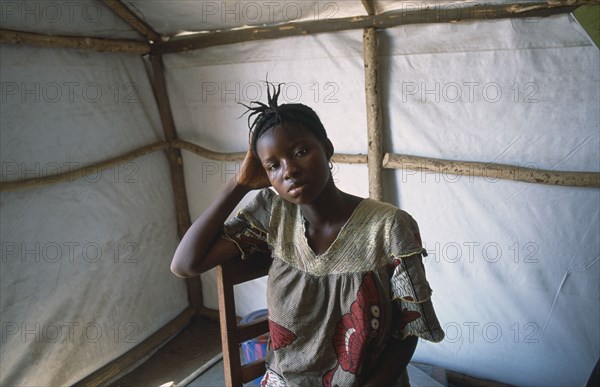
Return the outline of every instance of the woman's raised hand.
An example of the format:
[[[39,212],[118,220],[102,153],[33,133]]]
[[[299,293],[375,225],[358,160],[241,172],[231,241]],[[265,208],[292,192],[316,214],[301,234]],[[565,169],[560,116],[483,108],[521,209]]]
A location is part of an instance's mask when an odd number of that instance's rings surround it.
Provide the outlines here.
[[[249,148],[241,165],[239,173],[237,176],[237,183],[252,190],[267,187],[271,185],[266,173],[261,163],[254,155]]]
[[[235,208],[249,191],[271,185],[261,163],[249,152],[248,152],[235,179],[228,179],[223,190],[194,222],[185,234],[175,252],[171,265],[171,270],[177,275],[184,278],[190,278],[196,276],[229,259],[239,256],[238,246],[234,242],[218,237],[222,232],[224,223]]]

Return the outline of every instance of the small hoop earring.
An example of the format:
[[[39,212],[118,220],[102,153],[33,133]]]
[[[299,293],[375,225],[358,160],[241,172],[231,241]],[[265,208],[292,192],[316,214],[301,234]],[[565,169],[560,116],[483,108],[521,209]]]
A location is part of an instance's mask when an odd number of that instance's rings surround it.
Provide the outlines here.
[[[333,168],[333,164],[331,160],[329,160],[329,169],[332,170]]]

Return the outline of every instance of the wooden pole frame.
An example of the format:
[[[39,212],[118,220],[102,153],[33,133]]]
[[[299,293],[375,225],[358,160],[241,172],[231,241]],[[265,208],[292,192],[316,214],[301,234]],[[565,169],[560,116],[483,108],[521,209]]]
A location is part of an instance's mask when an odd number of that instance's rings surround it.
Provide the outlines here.
[[[594,188],[600,188],[600,172],[564,171],[547,170],[516,165],[440,159],[389,153],[385,153],[382,162],[382,168],[389,169],[411,170],[421,172],[438,173],[444,175],[482,177],[487,181],[508,180],[539,184]],[[153,152],[165,150],[171,148],[188,151],[197,156],[216,161],[233,162],[241,162],[245,156],[245,152],[226,153],[213,151],[187,141],[178,139],[168,142],[161,141],[91,165],[65,173],[45,176],[37,178],[0,182],[0,192],[17,191],[73,180],[124,163]],[[335,153],[332,158],[334,162],[342,164],[368,164],[368,156],[363,154],[349,154]]]
[[[150,50],[150,44],[143,41],[110,39],[100,38],[89,38],[70,36],[51,36],[33,33],[3,29],[0,29],[0,44],[22,44],[42,47],[57,48],[70,48],[116,53],[147,54]]]
[[[363,33],[365,84],[367,122],[368,142],[368,168],[369,190],[369,197],[381,201],[383,200],[383,169],[382,165],[383,155],[382,124],[382,112],[380,100],[378,72],[379,74],[378,47],[378,41],[377,30],[372,27],[365,29]]]
[[[177,138],[176,132],[169,101],[164,74],[164,65],[161,56],[154,55],[150,55],[150,61],[152,65],[152,71],[154,91],[159,112],[166,141],[170,143]],[[176,203],[176,209],[178,224],[178,231],[181,238],[183,236],[191,224],[188,207],[183,171],[181,155],[178,149],[172,148],[168,148],[167,153],[171,169],[172,179]]]
[[[189,51],[208,47],[225,45],[244,42],[329,32],[334,32],[357,29],[374,28],[382,29],[411,24],[436,23],[450,23],[480,20],[495,20],[513,18],[545,17],[560,14],[569,13],[581,5],[594,4],[600,3],[596,0],[558,0],[552,1],[499,4],[478,4],[450,10],[439,7],[427,7],[417,10],[395,10],[373,15],[360,16],[312,21],[303,21],[286,23],[278,25],[214,31],[205,31],[201,33],[184,37],[175,37],[168,41],[156,43],[152,48],[153,52],[165,54]]]
[[[139,41],[69,36],[50,36],[28,32],[0,29],[0,44],[25,44],[46,47],[75,48],[105,52],[123,52],[137,54],[145,54],[149,52],[160,54],[182,52],[209,47],[243,42],[294,36],[300,36],[318,33],[370,28],[384,29],[402,25],[428,23],[450,23],[480,20],[494,20],[514,18],[544,17],[572,12],[581,5],[600,4],[599,0],[562,0],[519,3],[475,5],[453,9],[456,13],[440,7],[428,7],[418,10],[397,10],[363,16],[313,21],[293,22],[271,26],[213,31],[204,31],[198,34],[184,37],[161,37],[118,0],[104,0],[104,3],[134,28],[147,38],[146,42]],[[368,12],[376,12],[369,0],[362,1]]]
[[[183,168],[183,162],[181,153],[179,149],[170,146],[166,151],[171,173],[172,185],[175,198],[175,206],[179,237],[182,238],[191,225]],[[170,143],[176,140],[177,136],[174,122],[170,106],[166,84],[164,63],[161,55],[150,55],[150,60],[152,67],[152,71],[154,91],[165,136],[166,141]],[[203,303],[202,286],[200,276],[186,279],[188,291],[188,297],[191,307],[197,310],[203,307]]]
[[[72,182],[85,176],[92,174],[97,174],[102,171],[122,164],[154,152],[169,148],[169,143],[165,142],[158,142],[153,144],[141,147],[121,155],[83,167],[65,171],[61,173],[31,178],[12,181],[6,181],[0,182],[0,192],[7,192],[37,188],[59,183]]]
[[[600,172],[585,172],[563,171],[545,170],[532,167],[494,163],[459,161],[447,160],[387,153],[383,159],[383,168],[409,170],[424,173],[438,174],[448,181],[455,181],[456,179],[447,177],[447,175],[476,177],[483,177],[485,181],[492,183],[502,180],[508,180],[521,182],[563,186],[595,188],[600,188]]]

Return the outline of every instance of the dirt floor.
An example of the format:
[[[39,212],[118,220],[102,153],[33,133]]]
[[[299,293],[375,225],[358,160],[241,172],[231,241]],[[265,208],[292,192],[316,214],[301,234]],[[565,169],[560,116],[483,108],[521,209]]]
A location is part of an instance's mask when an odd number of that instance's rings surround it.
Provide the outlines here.
[[[112,383],[110,387],[128,387],[132,386],[155,387],[172,384],[169,382],[179,383],[215,356],[221,352],[221,341],[218,321],[212,321],[204,317],[195,317],[190,324],[169,342],[160,349],[145,362],[128,374]]]

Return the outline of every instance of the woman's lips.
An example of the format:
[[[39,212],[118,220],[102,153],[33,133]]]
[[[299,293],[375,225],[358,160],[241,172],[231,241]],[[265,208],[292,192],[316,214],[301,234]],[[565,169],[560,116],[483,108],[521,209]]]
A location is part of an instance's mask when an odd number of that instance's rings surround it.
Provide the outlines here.
[[[288,193],[292,196],[298,196],[301,194],[304,189],[305,185],[303,183],[301,184],[294,184],[288,191]]]

